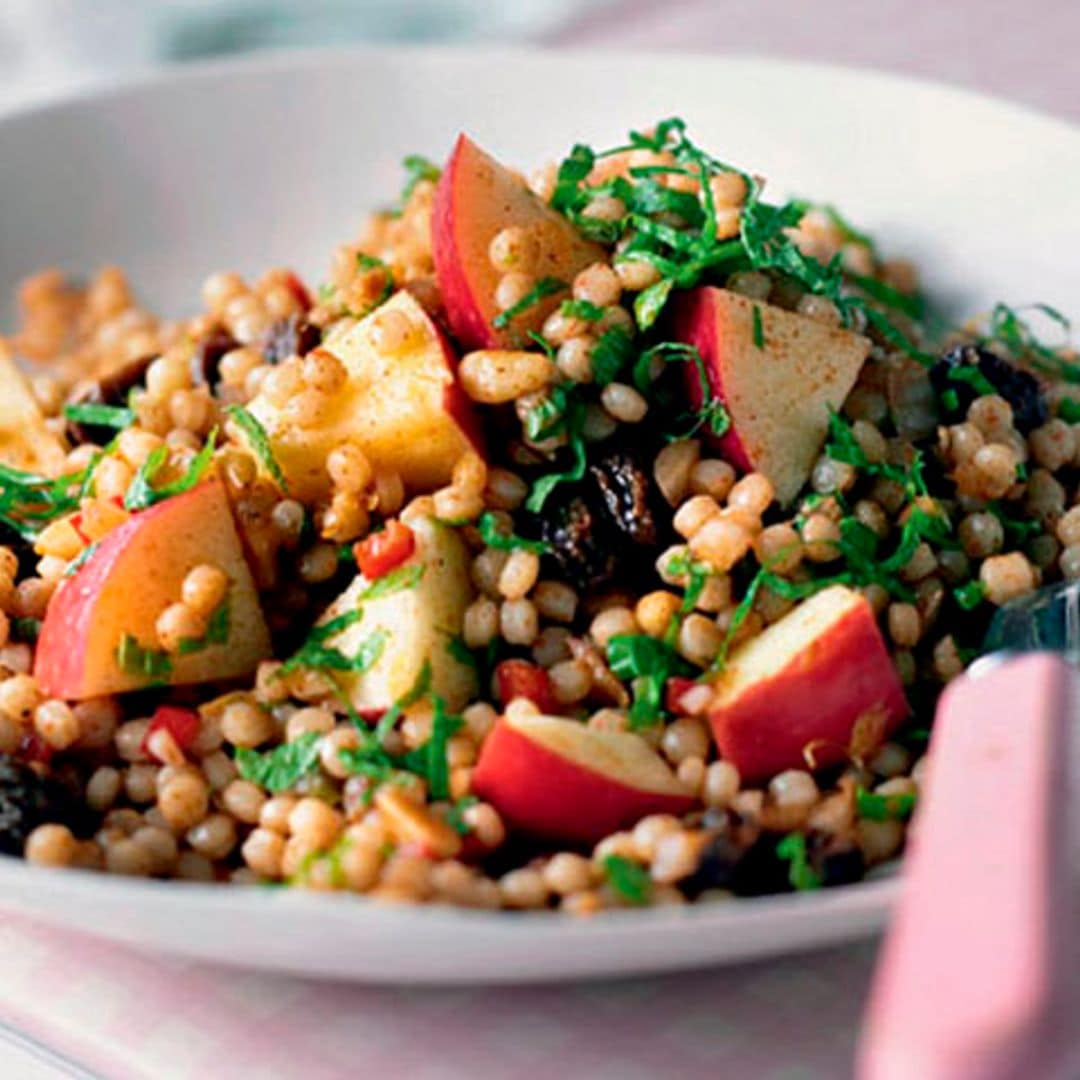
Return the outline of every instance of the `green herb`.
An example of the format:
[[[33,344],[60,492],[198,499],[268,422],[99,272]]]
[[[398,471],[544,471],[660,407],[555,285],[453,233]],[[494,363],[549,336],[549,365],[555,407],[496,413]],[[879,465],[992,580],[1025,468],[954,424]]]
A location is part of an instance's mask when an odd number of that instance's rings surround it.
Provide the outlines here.
[[[232,405],[225,410],[227,414],[245,434],[249,443],[266,470],[277,484],[283,494],[288,494],[288,485],[284,474],[274,454],[271,442],[265,429],[257,417],[242,405]]]
[[[76,423],[120,429],[124,429],[132,425],[136,419],[134,411],[129,408],[96,403],[78,403],[65,406],[64,411],[65,418]]]
[[[84,469],[58,478],[49,478],[0,463],[0,521],[26,541],[33,542],[42,528],[52,520],[77,509],[81,500],[88,494],[93,482],[93,472],[105,453],[104,449],[95,453]]]
[[[125,632],[116,651],[117,663],[122,672],[154,682],[166,681],[172,672],[172,661],[165,651],[144,648],[133,635]]]
[[[393,295],[394,287],[394,280],[391,268],[381,259],[366,253],[361,252],[356,255],[357,268],[364,270],[383,270],[385,278],[379,296],[369,303],[364,312],[350,313],[356,317],[362,317],[374,311]]]
[[[956,365],[948,369],[947,376],[949,380],[969,385],[980,396],[997,395],[997,389],[982,372],[976,364]]]
[[[530,512],[539,513],[553,490],[562,483],[576,483],[584,477],[587,463],[587,458],[583,432],[585,417],[585,402],[578,396],[556,385],[552,390],[553,395],[562,391],[564,412],[555,416],[542,405],[531,411],[526,418],[526,435],[536,441],[565,430],[572,461],[565,470],[542,475],[535,481],[525,504]],[[536,436],[528,433],[537,429]],[[534,423],[534,413],[538,417]],[[538,426],[546,423],[545,427]]]
[[[566,289],[566,283],[552,277],[544,277],[539,280],[519,301],[499,314],[493,319],[492,324],[496,329],[502,329],[508,326],[512,320],[516,318],[548,297]]]
[[[963,610],[968,611],[972,610],[981,604],[985,598],[985,586],[976,578],[952,590],[957,603]]]
[[[667,642],[643,634],[631,635],[614,635],[607,644],[607,659],[612,672],[619,678],[630,681],[633,695],[629,716],[631,728],[637,730],[655,725],[664,719],[664,694],[667,681],[673,676],[690,674],[693,670]]]
[[[432,694],[433,705],[432,730],[429,739],[420,747],[406,754],[402,762],[405,768],[425,778],[430,796],[433,800],[446,799],[449,794],[449,768],[447,760],[447,745],[450,738],[460,729],[464,721],[460,716],[447,714],[445,700],[439,694]]]
[[[234,756],[241,778],[260,785],[272,792],[281,792],[293,788],[300,779],[312,771],[318,765],[321,735],[316,732],[305,732],[293,741],[282,744],[264,753],[242,747],[235,748]]]
[[[333,621],[315,629],[303,645],[279,670],[282,676],[302,667],[312,670],[342,671],[361,674],[371,669],[380,658],[390,637],[389,631],[379,628],[360,641],[352,656],[347,656],[337,648],[327,646],[323,643],[334,633],[339,632],[340,627],[332,628]],[[350,614],[363,615],[358,611]]]
[[[543,541],[525,539],[503,529],[494,513],[486,510],[479,519],[477,525],[481,538],[486,545],[497,550],[512,552],[518,550],[540,555],[550,552],[550,545]]]
[[[1067,359],[1063,354],[1068,345],[1068,337],[1071,331],[1071,323],[1062,313],[1046,304],[1027,305],[1027,308],[1015,309],[1003,303],[999,303],[993,308],[990,318],[989,336],[983,339],[984,344],[996,343],[1005,348],[1015,358],[1027,361],[1040,370],[1068,382],[1075,383],[1080,382],[1080,365]],[[1041,342],[1029,324],[1018,313],[1022,310],[1037,311],[1057,325],[1063,332],[1065,340],[1059,347],[1052,347]]]
[[[687,578],[683,600],[679,610],[679,615],[685,615],[694,610],[712,572],[709,564],[692,559],[688,551],[678,553],[667,561],[665,570],[672,575]]]
[[[1064,421],[1071,424],[1080,423],[1080,402],[1069,398],[1063,398],[1058,402],[1057,409],[1057,416]]]
[[[472,795],[459,798],[450,808],[446,816],[446,823],[461,836],[469,835],[470,829],[464,818],[465,811],[478,803],[478,799]]]
[[[765,348],[765,340],[763,322],[760,306],[755,303],[752,307],[753,327],[753,341],[756,348],[760,350]]]
[[[885,795],[873,793],[860,786],[856,790],[856,808],[859,817],[872,821],[881,822],[888,820],[905,820],[911,816],[916,804],[916,795],[912,793]]]
[[[823,886],[823,880],[810,864],[807,850],[805,834],[799,833],[790,833],[779,842],[776,849],[777,857],[789,863],[788,880],[792,887],[799,891],[813,890]]]
[[[407,178],[400,195],[399,205],[402,210],[418,184],[422,181],[437,183],[441,175],[441,169],[427,158],[418,154],[410,154],[403,159],[402,165],[406,172]]]
[[[418,702],[429,693],[432,682],[432,666],[426,659],[412,687],[382,715],[371,733],[371,743],[381,750],[382,744],[406,710]]]
[[[449,655],[458,663],[478,671],[479,664],[476,656],[459,634],[448,639],[446,649]]]
[[[228,641],[230,621],[230,611],[227,597],[215,608],[210,617],[205,633],[200,638],[186,638],[179,641],[178,654],[182,656],[198,652],[212,645],[222,645]]]
[[[168,446],[162,445],[153,450],[137,472],[128,489],[124,501],[125,508],[131,511],[143,510],[159,502],[191,490],[202,480],[210,466],[216,444],[217,428],[211,431],[206,443],[179,478],[160,487],[154,486],[154,479],[168,459]]]
[[[634,313],[639,328],[644,331],[648,329],[655,323],[669,296],[675,284],[674,279],[663,279],[641,291],[634,300]]]
[[[648,903],[652,894],[652,881],[648,872],[638,863],[619,855],[609,855],[603,861],[602,865],[607,882],[613,891],[623,900],[633,905],[643,905]]]
[[[571,299],[562,302],[559,310],[564,317],[575,318],[590,322],[599,321],[604,315],[604,309],[591,301],[586,300]]]
[[[30,643],[36,643],[42,624],[40,619],[25,617],[15,617],[10,620],[10,629],[11,637],[16,641]]]
[[[424,563],[412,563],[398,567],[372,582],[363,589],[357,597],[358,603],[384,598],[398,592],[414,588],[418,585],[424,575],[426,568]]]
[[[590,354],[590,363],[594,381],[598,386],[603,387],[616,380],[634,358],[634,347],[630,335],[621,327],[612,327],[604,331],[594,345]]]
[[[940,394],[940,401],[944,409],[950,412],[955,412],[959,410],[960,404],[958,393],[955,389],[949,388]]]

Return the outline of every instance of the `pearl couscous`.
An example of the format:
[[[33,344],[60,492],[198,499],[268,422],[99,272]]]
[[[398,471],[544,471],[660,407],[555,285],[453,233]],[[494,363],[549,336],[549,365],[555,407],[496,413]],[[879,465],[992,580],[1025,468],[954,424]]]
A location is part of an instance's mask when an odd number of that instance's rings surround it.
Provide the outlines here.
[[[602,154],[582,145],[526,182],[462,136],[443,169],[414,156],[399,206],[371,217],[357,240],[337,249],[316,292],[287,268],[250,280],[222,271],[203,282],[199,315],[174,321],[144,311],[121,270],[106,267],[81,286],[50,269],[23,282],[20,323],[0,345],[0,390],[13,418],[0,443],[0,849],[38,865],[163,878],[348,890],[377,899],[586,914],[630,904],[672,904],[846,884],[899,854],[917,798],[936,695],[976,656],[993,609],[1054,580],[1080,578],[1080,408],[1076,354],[1038,340],[1025,314],[1003,306],[966,326],[942,332],[928,315],[915,272],[827,207],[764,200],[762,179],[710,157],[672,120]]]

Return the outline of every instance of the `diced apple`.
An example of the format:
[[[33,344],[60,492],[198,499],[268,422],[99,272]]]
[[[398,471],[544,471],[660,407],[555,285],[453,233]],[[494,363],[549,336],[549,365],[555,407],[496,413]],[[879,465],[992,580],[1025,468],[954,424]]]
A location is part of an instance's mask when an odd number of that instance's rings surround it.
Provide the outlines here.
[[[0,462],[18,469],[51,477],[60,475],[64,469],[66,450],[62,440],[47,427],[42,413],[25,378],[16,366],[14,359],[4,342],[0,338]]]
[[[316,425],[301,428],[281,406],[262,392],[247,406],[266,431],[275,458],[281,468],[292,496],[308,502],[324,498],[331,488],[325,465],[328,454],[337,446],[350,440],[362,449],[376,468],[397,470],[410,491],[430,490],[448,482],[455,463],[466,451],[482,449],[481,428],[472,405],[457,382],[455,372],[457,360],[444,335],[410,293],[401,290],[367,318],[353,324],[343,323],[322,345],[346,366],[347,380]],[[376,342],[375,319],[392,312],[407,319],[412,335],[401,352],[381,351]],[[246,440],[246,434],[238,429],[235,436]]]
[[[677,339],[697,348],[704,362],[712,396],[722,401],[732,421],[729,431],[718,440],[718,449],[737,469],[762,472],[772,481],[780,504],[789,504],[806,482],[826,438],[830,408],[838,410],[854,385],[871,346],[868,340],[856,334],[716,287],[700,287],[674,296],[674,325]],[[691,404],[702,406],[702,386],[695,364],[684,365]]]
[[[493,324],[500,312],[494,296],[503,272],[490,261],[489,250],[493,238],[503,229],[514,225],[529,232],[536,246],[536,260],[521,269],[534,279],[553,278],[569,285],[580,270],[604,257],[602,249],[584,238],[566,218],[549,207],[527,187],[520,177],[491,158],[466,136],[460,135],[437,187],[433,212],[432,244],[438,282],[453,334],[465,349],[510,348],[528,345],[527,331],[538,331],[546,317],[568,293],[568,288],[549,296],[514,318],[509,326],[501,329]]]
[[[909,712],[903,688],[866,597],[844,586],[832,586],[814,595],[734,652],[715,684],[716,693],[708,716],[721,756],[735,764],[744,780],[762,781],[786,769],[806,766],[806,748],[812,748],[815,763],[825,765],[842,760],[859,718],[872,715],[880,722],[883,737],[893,730]]]
[[[558,843],[590,845],[652,813],[686,814],[696,804],[693,796],[658,755],[642,739],[633,733],[596,731],[579,722],[550,716],[512,713],[500,719],[485,741],[472,778],[472,792],[492,804],[512,827],[539,838]]]
[[[123,663],[125,638],[147,651],[161,652],[154,625],[165,608],[180,599],[183,577],[195,566],[206,562],[222,568],[229,580],[226,640],[169,657],[169,672],[158,680],[174,685],[219,681],[248,674],[271,652],[268,632],[221,481],[213,479],[137,514],[109,533],[73,576],[63,581],[49,603],[36,648],[34,673],[41,691],[49,696],[75,700],[144,688],[156,678]]]
[[[335,677],[358,712],[365,716],[378,716],[407,694],[419,681],[425,664],[431,664],[431,691],[443,698],[451,712],[462,708],[478,690],[475,668],[456,657],[451,644],[461,633],[465,611],[475,595],[469,576],[469,553],[456,530],[429,517],[409,520],[416,544],[412,555],[391,572],[397,574],[419,565],[423,573],[415,584],[366,601],[362,596],[372,583],[360,574],[325,613],[324,622],[362,608],[362,617],[326,642],[350,659],[355,657],[362,643],[381,631],[388,635],[377,661],[365,672],[338,672]]]

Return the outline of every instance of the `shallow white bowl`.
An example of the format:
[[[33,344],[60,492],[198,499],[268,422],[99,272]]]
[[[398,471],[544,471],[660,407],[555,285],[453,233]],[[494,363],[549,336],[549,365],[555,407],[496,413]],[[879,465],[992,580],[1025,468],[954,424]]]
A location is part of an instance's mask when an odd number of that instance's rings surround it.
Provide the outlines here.
[[[1080,132],[1022,109],[923,82],[789,62],[607,54],[481,53],[354,50],[211,66],[0,119],[0,328],[10,316],[8,295],[20,276],[53,263],[77,272],[114,262],[128,268],[142,295],[163,313],[193,312],[202,276],[221,267],[252,273],[289,263],[317,278],[335,244],[353,235],[367,207],[393,199],[404,154],[418,151],[438,159],[463,127],[498,155],[524,166],[560,155],[577,139],[609,146],[627,130],[678,113],[714,153],[769,177],[771,188],[834,202],[892,251],[919,259],[929,287],[952,311],[973,313],[1001,299],[1018,304],[1040,299],[1076,316],[1080,307],[1080,264],[1070,243],[1080,216]],[[662,971],[833,943],[880,928],[898,886],[888,880],[822,893],[673,910],[616,913],[588,921],[430,909],[394,909],[340,896],[134,881],[38,870],[5,858],[0,861],[0,905],[60,925],[139,945],[253,967],[385,982],[517,981]]]

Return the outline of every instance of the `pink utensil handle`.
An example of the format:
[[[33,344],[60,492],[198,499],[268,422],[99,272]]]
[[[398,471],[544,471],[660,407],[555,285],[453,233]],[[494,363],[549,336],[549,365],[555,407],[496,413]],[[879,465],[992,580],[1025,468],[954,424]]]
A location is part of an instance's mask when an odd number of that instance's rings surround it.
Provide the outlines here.
[[[858,1074],[863,1080],[1038,1080],[1065,1075],[1060,1060],[1067,952],[1069,866],[1066,836],[1069,743],[1076,700],[1076,674],[1061,658],[1048,654],[1029,654],[953,683],[942,697],[935,722],[927,777],[905,865],[903,893],[879,961],[860,1046]]]

